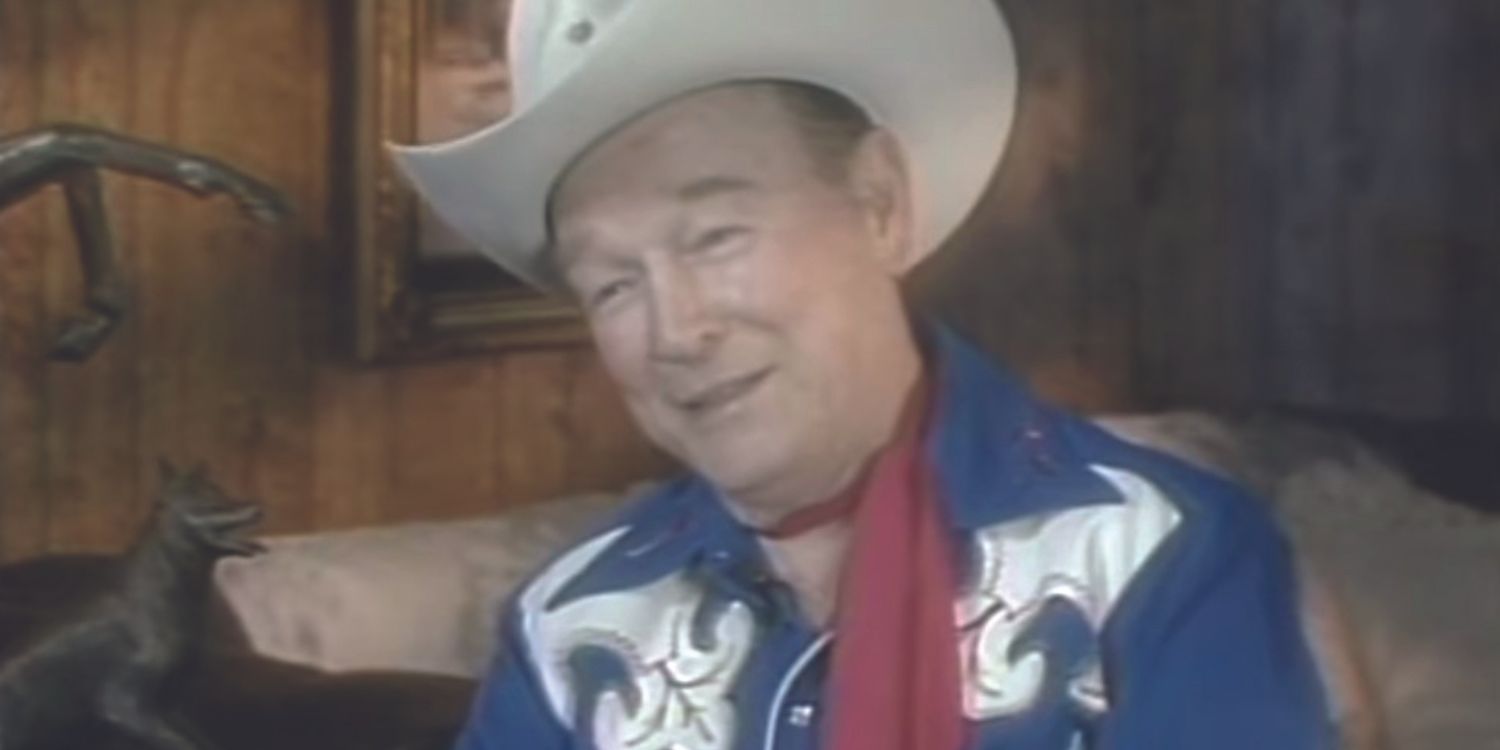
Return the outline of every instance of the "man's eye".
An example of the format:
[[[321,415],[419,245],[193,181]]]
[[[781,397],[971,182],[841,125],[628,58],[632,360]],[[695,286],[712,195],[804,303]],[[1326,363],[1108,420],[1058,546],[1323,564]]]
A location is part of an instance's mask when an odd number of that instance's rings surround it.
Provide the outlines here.
[[[589,307],[596,309],[611,302],[625,295],[633,287],[633,281],[628,279],[622,279],[611,282],[600,287],[589,297]]]

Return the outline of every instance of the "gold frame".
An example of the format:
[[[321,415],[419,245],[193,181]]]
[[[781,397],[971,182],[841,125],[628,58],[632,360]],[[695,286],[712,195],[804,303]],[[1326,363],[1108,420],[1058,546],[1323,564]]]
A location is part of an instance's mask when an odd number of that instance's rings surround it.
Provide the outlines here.
[[[415,130],[416,43],[421,0],[347,0],[345,18],[351,22],[346,47],[353,63],[343,70],[348,96],[343,123],[333,131],[335,139],[347,132],[351,159],[342,169],[349,183],[348,239],[354,247],[355,355],[364,362],[395,361],[517,348],[571,345],[585,340],[585,326],[575,308],[566,302],[510,283],[504,271],[482,258],[446,259],[421,258],[417,249],[418,198],[397,172],[384,147],[387,142],[409,143]]]

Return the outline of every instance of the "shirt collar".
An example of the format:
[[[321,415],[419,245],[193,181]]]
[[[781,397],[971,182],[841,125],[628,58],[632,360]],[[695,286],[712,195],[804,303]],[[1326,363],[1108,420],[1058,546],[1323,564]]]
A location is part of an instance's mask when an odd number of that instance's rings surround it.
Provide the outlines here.
[[[1073,507],[1121,501],[1117,490],[1093,470],[1073,441],[1073,422],[1076,418],[1037,400],[1018,379],[943,325],[930,322],[922,328],[937,382],[932,431],[928,436],[927,451],[937,474],[939,493],[948,510],[950,523],[958,530],[971,530],[1034,514],[1058,511]]]

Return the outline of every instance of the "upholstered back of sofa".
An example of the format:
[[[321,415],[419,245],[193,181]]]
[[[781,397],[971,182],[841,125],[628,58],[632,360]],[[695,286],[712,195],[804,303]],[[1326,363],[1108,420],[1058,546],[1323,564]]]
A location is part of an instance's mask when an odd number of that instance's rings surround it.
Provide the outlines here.
[[[1187,413],[1108,418],[1101,423],[1128,439],[1149,444],[1246,482],[1274,504],[1304,558],[1317,570],[1349,618],[1397,748],[1428,750],[1500,746],[1500,523],[1419,490],[1390,465],[1351,438],[1301,424],[1276,420],[1231,421]],[[489,661],[499,609],[525,576],[624,502],[623,495],[590,495],[563,499],[492,518],[448,523],[428,523],[268,540],[270,555],[225,563],[219,571],[220,585],[257,652],[331,671],[379,669],[477,676]]]

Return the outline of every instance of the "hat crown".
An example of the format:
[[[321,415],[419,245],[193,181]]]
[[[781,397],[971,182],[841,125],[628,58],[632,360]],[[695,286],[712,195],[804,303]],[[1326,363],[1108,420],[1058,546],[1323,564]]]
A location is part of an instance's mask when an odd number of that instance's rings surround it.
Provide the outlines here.
[[[633,0],[514,0],[509,27],[509,45],[513,92],[516,106],[526,107],[546,94],[586,60],[599,41],[618,21]]]

